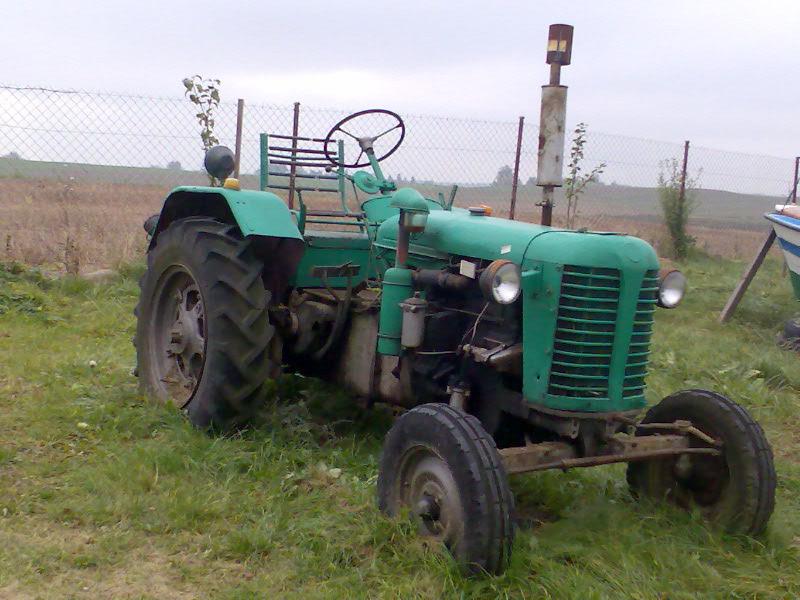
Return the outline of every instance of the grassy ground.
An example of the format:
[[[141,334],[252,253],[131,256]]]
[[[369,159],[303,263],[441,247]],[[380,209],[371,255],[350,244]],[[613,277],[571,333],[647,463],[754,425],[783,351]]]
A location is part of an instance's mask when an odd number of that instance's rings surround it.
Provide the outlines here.
[[[384,412],[358,413],[341,391],[307,380],[289,378],[280,385],[276,399],[261,415],[258,427],[234,438],[213,438],[192,429],[175,410],[152,404],[137,395],[132,346],[135,273],[126,270],[115,282],[95,287],[77,280],[47,281],[30,272],[0,271],[0,588],[1,598],[196,598],[524,597],[529,598],[787,598],[800,596],[800,431],[797,427],[800,372],[797,356],[775,348],[775,333],[796,308],[776,263],[761,273],[733,323],[720,327],[714,320],[742,265],[699,258],[686,267],[693,287],[684,308],[659,312],[649,393],[651,402],[676,389],[695,386],[714,388],[739,400],[762,422],[775,449],[779,477],[778,504],[766,537],[758,540],[729,538],[712,531],[694,516],[663,507],[638,505],[627,496],[623,466],[523,476],[512,480],[520,512],[529,524],[518,533],[512,567],[503,577],[463,580],[446,554],[417,538],[407,523],[385,520],[374,507],[376,468],[381,439],[391,421]]]

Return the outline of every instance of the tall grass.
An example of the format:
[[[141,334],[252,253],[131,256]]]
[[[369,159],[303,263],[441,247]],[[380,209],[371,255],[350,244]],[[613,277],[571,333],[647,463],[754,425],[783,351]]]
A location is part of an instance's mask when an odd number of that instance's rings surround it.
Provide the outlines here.
[[[774,335],[796,308],[776,260],[767,262],[730,325],[719,326],[714,317],[737,280],[741,264],[701,258],[683,265],[691,285],[685,306],[657,314],[648,397],[651,403],[679,388],[710,387],[732,396],[760,419],[775,450],[779,477],[778,506],[765,538],[729,538],[708,528],[699,517],[661,506],[635,503],[628,495],[622,466],[518,476],[511,481],[523,527],[518,534],[511,569],[499,578],[464,580],[446,553],[418,538],[407,522],[381,517],[374,503],[377,457],[392,416],[382,408],[363,413],[341,389],[300,377],[286,377],[252,429],[230,438],[213,438],[192,429],[177,410],[148,402],[137,394],[131,338],[138,269],[124,268],[116,280],[98,286],[70,277],[53,281],[25,269],[0,269],[0,513],[0,598],[191,598],[791,598],[800,596],[800,437],[796,430],[800,376],[796,355],[779,350]]]

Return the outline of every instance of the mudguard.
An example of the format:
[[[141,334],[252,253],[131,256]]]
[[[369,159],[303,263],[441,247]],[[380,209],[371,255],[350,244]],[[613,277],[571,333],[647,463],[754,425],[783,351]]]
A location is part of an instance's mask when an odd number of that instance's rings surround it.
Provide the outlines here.
[[[217,187],[193,186],[182,186],[174,189],[166,198],[151,240],[151,247],[155,242],[158,236],[172,221],[192,216],[206,216],[237,224],[244,236],[261,236],[292,239],[303,241],[303,237],[297,227],[294,217],[282,199],[273,193],[250,190],[236,190]]]

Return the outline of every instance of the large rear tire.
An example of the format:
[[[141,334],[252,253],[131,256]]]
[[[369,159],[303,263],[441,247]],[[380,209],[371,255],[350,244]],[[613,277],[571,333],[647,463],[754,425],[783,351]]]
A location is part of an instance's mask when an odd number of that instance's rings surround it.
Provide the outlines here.
[[[628,482],[633,495],[665,500],[687,509],[697,509],[714,524],[730,532],[755,535],[764,531],[774,508],[776,480],[772,451],[761,427],[742,407],[720,394],[703,390],[687,390],[671,395],[649,410],[642,423],[671,423],[677,420],[685,420],[721,443],[722,456],[698,455],[686,455],[648,460],[629,464],[627,474]],[[655,429],[639,430],[640,435],[655,434]],[[707,445],[697,438],[692,445],[701,446]]]
[[[421,534],[432,537],[443,543],[466,572],[499,574],[508,566],[514,535],[513,513],[514,504],[504,467],[493,441],[476,418],[448,405],[432,403],[419,406],[401,416],[386,436],[381,459],[378,483],[378,503],[381,510],[391,516],[397,515],[406,506],[417,522]]]
[[[273,355],[278,340],[267,310],[272,296],[262,282],[263,265],[236,227],[206,218],[186,218],[174,222],[159,235],[156,245],[148,252],[148,268],[140,283],[136,339],[138,371],[141,391],[162,401],[170,401],[186,412],[190,421],[198,428],[228,430],[245,423],[264,402],[269,381],[279,373],[280,363]]]

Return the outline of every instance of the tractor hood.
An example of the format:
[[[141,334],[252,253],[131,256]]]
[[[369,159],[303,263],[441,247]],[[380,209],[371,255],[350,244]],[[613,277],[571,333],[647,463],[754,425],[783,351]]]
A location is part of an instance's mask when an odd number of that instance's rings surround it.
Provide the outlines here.
[[[646,269],[659,268],[656,253],[648,243],[635,237],[619,234],[565,230],[527,223],[473,214],[461,209],[431,211],[424,233],[411,235],[410,254],[425,260],[447,260],[454,255],[487,260],[506,259],[525,267],[540,262],[606,267],[630,265]],[[398,226],[398,217],[394,216],[383,222],[377,230],[376,245],[388,249],[396,249]]]

